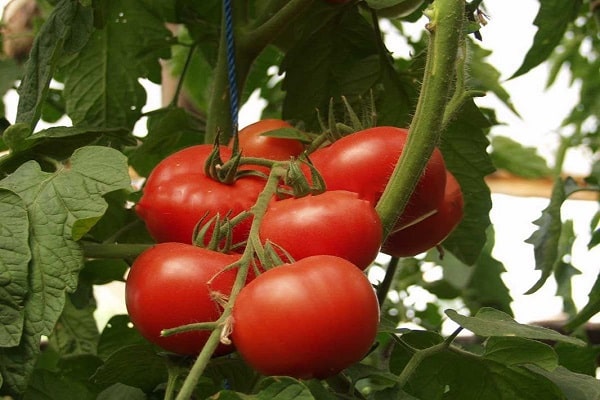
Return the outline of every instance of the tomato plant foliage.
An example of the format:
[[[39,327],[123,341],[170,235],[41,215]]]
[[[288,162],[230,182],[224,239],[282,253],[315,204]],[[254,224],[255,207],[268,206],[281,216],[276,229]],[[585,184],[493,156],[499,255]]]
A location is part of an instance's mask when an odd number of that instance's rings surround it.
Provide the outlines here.
[[[29,0],[30,24],[16,25],[7,8],[0,32],[0,94],[17,89],[16,116],[0,101],[0,396],[19,398],[126,398],[337,399],[598,399],[600,384],[595,377],[598,350],[584,328],[600,310],[600,278],[594,283],[587,305],[575,307],[570,279],[579,272],[571,256],[576,231],[560,210],[564,202],[579,192],[598,194],[600,171],[598,158],[582,180],[562,175],[566,152],[576,146],[598,154],[600,11],[597,1],[539,1],[534,40],[514,75],[526,80],[531,70],[547,61],[552,85],[565,66],[579,85],[580,99],[558,130],[562,139],[553,169],[532,148],[489,134],[497,122],[495,110],[478,107],[476,96],[495,95],[514,113],[518,111],[479,39],[485,40],[485,0],[366,0],[362,1],[282,0],[233,2],[231,25],[222,0],[192,1]],[[435,172],[426,162],[443,158],[444,170],[456,178],[462,197],[462,216],[456,227],[427,242],[424,255],[373,262],[370,268],[385,272],[385,278],[374,283],[374,295],[359,267],[346,276],[335,274],[302,285],[303,313],[287,310],[298,329],[278,323],[253,337],[241,316],[241,331],[235,332],[236,297],[251,315],[250,293],[268,303],[267,294],[244,292],[245,274],[272,267],[256,279],[260,283],[295,266],[275,266],[280,250],[261,246],[258,228],[270,202],[300,202],[332,196],[326,186],[358,192],[377,184],[367,213],[380,218],[382,229],[355,227],[343,212],[294,234],[287,221],[278,221],[273,233],[291,235],[288,246],[346,237],[369,248],[358,258],[371,260],[379,245],[397,226],[432,217],[404,214],[415,209],[436,215],[445,187],[443,178],[423,192],[419,177]],[[143,338],[126,314],[112,316],[104,327],[97,324],[97,286],[124,281],[137,258],[160,240],[191,241],[192,231],[206,211],[224,218],[244,233],[233,237],[233,249],[253,248],[252,253],[217,255],[240,264],[221,273],[228,283],[207,321],[176,321],[182,324],[215,322],[201,336],[209,345],[178,356]],[[559,332],[515,321],[502,263],[493,257],[495,235],[489,217],[492,202],[488,177],[496,170],[552,182],[553,192],[528,241],[534,257],[540,280],[531,283],[531,294],[554,279],[567,318]],[[263,160],[255,167],[264,175],[273,164],[271,177],[247,176],[253,161],[226,148],[237,128],[235,107],[246,103],[255,93],[265,101],[259,120],[279,121],[271,136],[295,145],[277,152],[284,161]],[[404,133],[402,149],[356,147],[369,153],[369,161],[329,157],[327,152],[375,128]],[[186,170],[160,184],[170,188],[163,205],[146,197],[165,159],[200,145],[207,151],[172,167]],[[237,335],[260,345],[260,362],[284,368],[252,366],[254,355],[244,359],[244,351],[216,357],[211,350]],[[165,299],[161,314],[194,309],[192,294],[170,304],[178,288],[155,282],[153,301]],[[229,193],[198,205],[184,198],[185,187],[203,191],[210,179],[210,193]],[[401,301],[416,285],[436,298],[421,309]],[[300,199],[261,198],[272,189],[271,179],[281,179]],[[295,348],[289,341],[298,331],[315,337],[311,343],[327,343],[328,350]],[[146,227],[135,207],[160,207],[159,228]],[[370,297],[368,311],[352,295],[353,274],[359,276]],[[390,35],[402,36],[411,50],[406,55],[389,52],[385,39]],[[142,80],[163,86],[162,104],[153,108]],[[284,362],[302,354],[314,360],[299,373]],[[589,250],[600,244],[598,215],[590,221]],[[448,320],[473,334],[467,339],[441,331]],[[406,22],[421,24],[423,33],[419,38],[404,34]],[[361,320],[370,323],[357,346],[352,347]],[[221,151],[209,167],[204,162],[218,141]],[[433,281],[422,272],[434,264],[442,275]],[[379,299],[380,319],[376,334],[373,330],[375,298]],[[269,342],[278,340],[280,354],[268,353]],[[233,214],[243,210],[253,214],[239,223]],[[303,151],[302,167],[287,160]],[[326,373],[314,367],[324,359],[330,367]],[[245,192],[247,199],[241,207],[231,205]],[[273,305],[261,310],[265,318],[278,307]],[[172,200],[176,190],[184,197],[180,205]],[[443,309],[449,299],[460,311]],[[213,251],[177,244],[204,254]],[[297,178],[304,171],[312,175],[307,181]],[[519,13],[518,4],[505,4]],[[230,228],[221,222],[218,233]],[[244,179],[254,183],[243,190]]]

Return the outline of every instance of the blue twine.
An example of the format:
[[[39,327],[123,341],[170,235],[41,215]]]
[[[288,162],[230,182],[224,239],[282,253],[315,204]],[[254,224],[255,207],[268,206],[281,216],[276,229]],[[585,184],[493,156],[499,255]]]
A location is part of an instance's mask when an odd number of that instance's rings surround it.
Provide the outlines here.
[[[233,15],[231,3],[231,0],[224,0],[225,36],[226,34],[227,57],[228,77],[229,85],[230,105],[233,131],[231,135],[236,135],[238,130],[238,121],[239,117],[238,102],[238,92],[236,72],[235,45],[233,31]]]

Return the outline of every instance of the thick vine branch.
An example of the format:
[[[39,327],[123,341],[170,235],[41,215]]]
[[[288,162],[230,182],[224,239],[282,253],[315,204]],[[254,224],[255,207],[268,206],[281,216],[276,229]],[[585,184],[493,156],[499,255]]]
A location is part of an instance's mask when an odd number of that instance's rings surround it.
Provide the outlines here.
[[[404,209],[441,135],[447,103],[454,78],[458,49],[462,39],[465,8],[465,0],[436,0],[425,13],[431,19],[427,27],[430,33],[430,38],[423,85],[409,132],[407,143],[385,190],[377,206],[377,210],[383,222],[385,238],[390,233],[398,217]]]

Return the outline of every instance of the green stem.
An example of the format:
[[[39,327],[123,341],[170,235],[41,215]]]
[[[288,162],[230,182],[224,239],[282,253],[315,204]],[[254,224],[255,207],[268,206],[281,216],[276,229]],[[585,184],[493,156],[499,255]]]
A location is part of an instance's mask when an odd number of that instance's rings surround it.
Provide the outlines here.
[[[227,48],[225,22],[222,22],[221,34],[215,71],[214,82],[208,105],[206,126],[205,143],[211,144],[215,142],[218,135],[219,141],[223,144],[227,144],[231,136],[233,128],[231,115],[229,88]],[[237,84],[241,90],[247,77],[253,59],[247,59],[240,56],[239,46],[236,41],[236,62]]]
[[[236,63],[237,85],[241,94],[253,62],[264,49],[276,38],[278,33],[289,26],[291,21],[301,13],[313,0],[291,0],[256,29],[248,30],[241,28],[236,28],[234,32],[236,52]],[[205,143],[214,143],[217,137],[217,132],[221,132],[219,139],[221,143],[227,144],[231,136],[232,128],[231,113],[229,99],[229,86],[227,65],[227,48],[225,38],[225,24],[222,23],[220,43],[215,71],[214,84],[210,98],[208,107]],[[243,22],[240,18],[235,21]]]
[[[226,325],[230,323],[232,313],[235,300],[245,284],[248,271],[251,261],[254,256],[254,248],[256,241],[250,239],[239,263],[239,269],[228,300],[220,317],[215,323],[215,327],[183,383],[181,390],[177,396],[177,400],[186,400],[191,398],[194,389],[209,362],[221,339],[221,336]],[[250,211],[254,217],[250,230],[250,238],[258,237],[260,223],[265,213],[272,198],[276,192],[280,181],[287,171],[285,162],[274,166],[270,174],[265,187],[259,196],[256,203]]]
[[[410,378],[424,360],[430,357],[448,349],[453,341],[463,328],[459,328],[443,342],[427,348],[418,350],[415,352],[398,377],[398,385],[400,388],[404,387]]]
[[[169,105],[171,107],[177,107],[179,97],[182,90],[186,74],[189,69],[190,65],[191,65],[192,57],[198,45],[195,41],[190,47],[183,69],[179,78],[177,86],[175,92],[171,101]]]
[[[99,244],[82,242],[84,256],[87,258],[112,259],[117,259],[137,257],[138,255],[152,246],[151,244]]]
[[[429,44],[423,84],[407,142],[399,161],[381,198],[376,207],[384,226],[384,238],[390,233],[398,217],[404,209],[441,135],[445,111],[455,71],[455,64],[463,30],[465,4],[464,0],[436,0],[429,10],[430,22],[427,27],[431,34]]]
[[[241,50],[256,57],[262,50],[276,38],[279,33],[290,26],[291,22],[307,8],[315,0],[291,0],[284,5],[276,10],[274,14],[259,26],[253,29],[243,32],[239,37],[238,43]]]
[[[387,267],[386,272],[384,278],[380,284],[377,289],[377,296],[380,308],[382,306],[386,298],[392,284],[396,272],[399,264],[399,257],[392,257]]]

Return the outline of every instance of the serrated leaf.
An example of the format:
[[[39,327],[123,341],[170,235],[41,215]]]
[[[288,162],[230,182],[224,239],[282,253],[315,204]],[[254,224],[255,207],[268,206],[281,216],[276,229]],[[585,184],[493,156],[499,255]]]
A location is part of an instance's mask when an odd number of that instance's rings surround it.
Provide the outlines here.
[[[315,398],[308,387],[301,381],[287,377],[269,377],[260,382],[259,391],[255,397],[256,400],[315,400]]]
[[[98,394],[97,400],[146,400],[147,398],[146,394],[140,389],[129,386],[119,383],[115,383],[104,390]]]
[[[469,72],[468,79],[468,85],[470,89],[478,90],[489,91],[496,95],[515,115],[520,116],[511,100],[510,95],[501,84],[500,80],[501,74],[491,65],[483,61],[493,52],[483,48],[473,41],[469,40],[468,50],[470,54],[468,68]]]
[[[40,336],[50,334],[64,307],[66,293],[75,291],[79,272],[83,265],[83,255],[80,246],[76,241],[85,232],[73,230],[78,220],[100,219],[107,206],[102,196],[111,191],[128,188],[130,184],[126,159],[120,152],[109,148],[92,146],[79,149],[73,154],[69,167],[53,173],[41,172],[39,165],[32,161],[24,164],[16,171],[1,181],[0,186],[19,195],[26,205],[30,226],[29,230],[32,259],[30,263],[28,296],[25,306],[25,327],[20,345],[6,350],[5,357],[1,357],[4,378],[17,392],[22,391],[28,375],[31,371],[39,350]]]
[[[95,355],[99,336],[98,330],[94,316],[95,306],[89,305],[83,308],[77,308],[71,301],[67,300],[63,311],[56,324],[55,328],[49,337],[49,344],[62,356]]]
[[[517,337],[490,337],[485,344],[485,350],[483,356],[488,359],[510,366],[529,364],[534,364],[550,372],[558,366],[558,356],[550,346],[538,341]]]
[[[20,95],[16,121],[28,123],[33,130],[39,119],[43,102],[47,94],[50,81],[60,60],[64,55],[78,51],[87,40],[91,32],[93,17],[91,8],[81,6],[79,2],[67,0],[61,0],[56,6],[41,28],[33,43],[22,81],[18,91]]]
[[[565,329],[568,331],[572,331],[579,326],[586,322],[600,311],[600,274],[598,274],[596,280],[591,289],[588,295],[588,301],[586,305],[574,316],[565,324]]]
[[[565,343],[557,342],[554,349],[559,358],[559,364],[573,372],[575,372],[595,376],[597,368],[597,360],[600,355],[600,346],[596,345],[583,347]]]
[[[542,216],[533,222],[539,227],[525,242],[534,245],[534,254],[537,270],[541,270],[541,275],[537,282],[525,293],[529,294],[533,293],[543,286],[552,273],[559,260],[559,251],[558,247],[562,228],[561,211],[561,207],[567,196],[567,190],[565,184],[560,178],[556,178],[553,188],[549,204],[542,212]]]
[[[170,107],[154,111],[148,116],[147,127],[148,133],[142,140],[142,145],[136,148],[131,154],[129,158],[130,163],[137,173],[143,176],[148,176],[151,171],[162,159],[180,149],[196,144],[203,143],[204,136],[194,125],[191,117],[184,109],[175,107]]]
[[[523,75],[546,60],[560,42],[569,24],[576,18],[583,3],[582,0],[567,1],[561,0],[545,0],[539,2],[540,6],[539,11],[533,23],[539,28],[534,36],[533,43],[521,65],[511,78]]]
[[[133,326],[128,316],[129,315],[114,315],[107,323],[101,333],[98,343],[98,356],[104,360],[108,359],[112,354],[124,347],[132,345],[138,345],[147,344],[147,342]]]
[[[139,388],[145,392],[151,392],[160,384],[166,382],[167,378],[167,371],[165,361],[162,357],[158,355],[152,346],[148,344],[142,344],[140,345],[132,345],[121,348],[109,356],[104,365],[100,367],[92,377],[92,381],[97,384],[102,386],[106,386],[119,383],[134,387]]]
[[[545,159],[540,156],[534,147],[527,147],[505,136],[496,136],[492,138],[492,149],[491,158],[496,168],[505,170],[517,176],[530,179],[543,178],[551,176],[551,170],[548,166]]]
[[[535,372],[546,377],[556,385],[564,394],[566,399],[571,400],[596,400],[600,399],[600,381],[592,376],[572,372],[565,368],[560,366],[552,371],[547,371],[531,365],[530,369]]]
[[[522,400],[566,400],[558,388],[546,378],[520,366],[508,366],[464,351],[443,350],[424,359],[410,376],[408,381],[402,389],[419,399],[436,400],[462,400],[466,399],[507,400],[517,399]],[[396,346],[391,359],[411,357],[410,353],[402,346]]]
[[[14,86],[16,81],[21,78],[22,72],[22,68],[14,59],[8,58],[0,59],[0,96],[4,96],[4,94]]]
[[[16,194],[6,190],[0,189],[0,238],[3,244],[0,248],[0,300],[0,347],[10,347],[18,345],[22,335],[24,320],[24,306],[28,291],[28,266],[31,256],[28,240],[29,236],[29,223],[25,204]]]
[[[487,307],[483,307],[475,316],[471,317],[462,315],[451,309],[446,310],[445,313],[449,318],[464,328],[479,336],[485,337],[502,336],[516,336],[524,338],[565,342],[582,346],[586,343],[578,338],[563,335],[553,330],[537,326],[521,324],[517,322],[509,315],[503,312]]]
[[[24,400],[35,400],[40,399],[55,400],[64,399],[93,400],[96,398],[96,394],[89,389],[86,385],[60,373],[43,369],[37,369],[32,375],[31,381],[23,397]]]
[[[486,150],[489,144],[485,131],[491,125],[489,119],[477,108],[473,102],[469,100],[443,135],[439,147],[443,154],[448,170],[453,173],[460,185],[464,196],[464,217],[459,225],[443,243],[443,247],[451,252],[460,260],[468,265],[472,265],[477,260],[486,241],[486,230],[490,224],[489,213],[492,206],[490,190],[483,178],[494,171],[489,155]]]
[[[281,65],[282,72],[286,72],[282,88],[287,92],[283,105],[283,119],[304,120],[307,130],[318,131],[319,126],[315,109],[327,110],[331,97],[338,102],[342,95],[350,97],[365,95],[379,79],[380,71],[376,43],[373,38],[371,25],[358,13],[356,8],[347,9],[342,13],[330,7],[315,7],[310,11],[316,14],[306,17],[308,21],[320,21],[317,25],[293,47],[287,53]]]
[[[424,287],[439,297],[445,294],[451,296],[445,298],[455,298],[461,296],[469,309],[473,314],[482,307],[491,307],[512,314],[511,305],[512,299],[508,289],[502,278],[502,273],[506,272],[504,265],[493,257],[492,252],[495,241],[495,236],[492,225],[486,233],[487,240],[476,262],[471,266],[466,265],[449,252],[445,253],[441,261],[435,249],[429,252],[426,259],[442,266],[444,276],[443,280],[428,284]],[[444,292],[439,293],[440,289]]]
[[[86,45],[79,53],[65,68],[65,93],[67,113],[75,125],[83,124],[99,127],[123,127],[131,129],[140,117],[142,108],[146,102],[146,92],[138,81],[139,77],[147,77],[154,81],[159,81],[160,67],[158,63],[159,58],[169,58],[170,34],[161,20],[145,7],[144,1],[136,0],[125,2],[106,2],[107,23],[102,29],[96,30]]]

